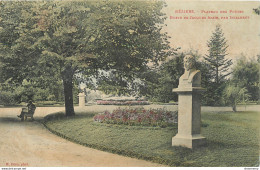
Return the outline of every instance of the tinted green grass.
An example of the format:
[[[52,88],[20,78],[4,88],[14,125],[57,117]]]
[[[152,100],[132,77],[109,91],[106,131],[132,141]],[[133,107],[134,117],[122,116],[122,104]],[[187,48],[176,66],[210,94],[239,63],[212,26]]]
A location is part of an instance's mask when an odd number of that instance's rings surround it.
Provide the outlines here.
[[[177,126],[164,128],[120,125],[109,124],[94,122],[93,119],[94,114],[79,114],[72,118],[65,118],[62,113],[54,115],[46,116],[44,124],[49,130],[58,135],[74,142],[87,146],[114,153],[147,160],[172,166],[198,166],[215,167],[219,166],[224,167],[228,166],[249,167],[259,165],[259,119],[260,113],[256,112],[220,112],[216,113],[202,113],[202,135],[207,138],[207,146],[194,149],[189,149],[181,147],[172,147],[171,144],[172,137],[176,135],[177,131]]]

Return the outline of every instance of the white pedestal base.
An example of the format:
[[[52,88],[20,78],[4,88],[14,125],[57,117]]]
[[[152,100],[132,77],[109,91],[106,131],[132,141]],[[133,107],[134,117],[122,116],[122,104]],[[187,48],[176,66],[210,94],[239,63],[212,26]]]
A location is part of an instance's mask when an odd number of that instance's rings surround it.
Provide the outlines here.
[[[85,107],[85,93],[83,92],[84,93],[79,93],[78,98],[79,96],[79,107]]]
[[[202,136],[199,134],[197,135],[183,136],[177,134],[177,135],[172,138],[172,146],[181,146],[189,148],[192,148],[202,146],[206,144],[206,138]]]

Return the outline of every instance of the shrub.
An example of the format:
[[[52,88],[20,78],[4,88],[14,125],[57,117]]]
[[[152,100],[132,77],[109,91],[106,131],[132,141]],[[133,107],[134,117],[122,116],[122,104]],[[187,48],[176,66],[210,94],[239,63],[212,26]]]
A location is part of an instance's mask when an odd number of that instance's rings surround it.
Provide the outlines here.
[[[0,104],[7,105],[13,105],[17,104],[16,97],[17,95],[15,93],[7,91],[1,91],[0,96]]]
[[[94,121],[100,122],[103,123],[121,124],[132,125],[153,126],[157,126],[164,127],[171,126],[175,123],[177,123],[178,116],[177,111],[167,111],[163,109],[154,109],[146,110],[142,108],[129,109],[125,109],[117,108],[119,109],[115,109],[111,114],[109,111],[105,111],[104,113],[98,114],[94,116]]]

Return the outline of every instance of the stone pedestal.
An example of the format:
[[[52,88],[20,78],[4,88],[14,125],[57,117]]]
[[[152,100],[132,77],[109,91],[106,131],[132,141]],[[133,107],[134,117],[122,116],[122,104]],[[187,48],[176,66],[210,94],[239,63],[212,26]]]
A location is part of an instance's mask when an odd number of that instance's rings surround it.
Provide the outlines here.
[[[172,146],[181,146],[191,148],[197,147],[205,144],[207,139],[200,134],[201,122],[201,106],[200,99],[201,93],[205,90],[201,86],[201,73],[199,70],[195,70],[195,58],[189,54],[184,57],[184,65],[185,71],[183,75],[179,78],[179,84],[178,88],[172,90],[178,94],[178,131],[177,135],[172,138]]]
[[[83,91],[81,94],[80,92],[78,96],[79,98],[79,107],[84,107],[85,105],[85,94]]]
[[[193,87],[189,88],[181,88],[173,89],[174,92],[178,93],[178,134],[172,138],[172,145],[175,146],[183,146],[185,147],[192,148],[203,145],[207,142],[206,141],[205,137],[201,136],[200,132],[201,124],[201,112],[200,95],[204,90],[203,88],[197,87]]]

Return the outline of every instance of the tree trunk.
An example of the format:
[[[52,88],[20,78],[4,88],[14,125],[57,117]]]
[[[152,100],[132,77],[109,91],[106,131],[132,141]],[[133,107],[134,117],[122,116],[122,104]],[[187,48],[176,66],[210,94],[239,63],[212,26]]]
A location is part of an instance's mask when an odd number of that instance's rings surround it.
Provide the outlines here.
[[[218,67],[216,67],[216,81],[215,81],[218,86],[219,81],[218,74],[219,70],[218,72]]]
[[[72,69],[66,69],[63,73],[63,83],[64,89],[65,105],[65,112],[66,116],[73,116],[75,115],[73,101],[73,84],[72,82],[73,78],[73,74],[71,70]]]
[[[236,112],[237,111],[236,106],[236,104],[233,104],[232,107],[233,112]]]

